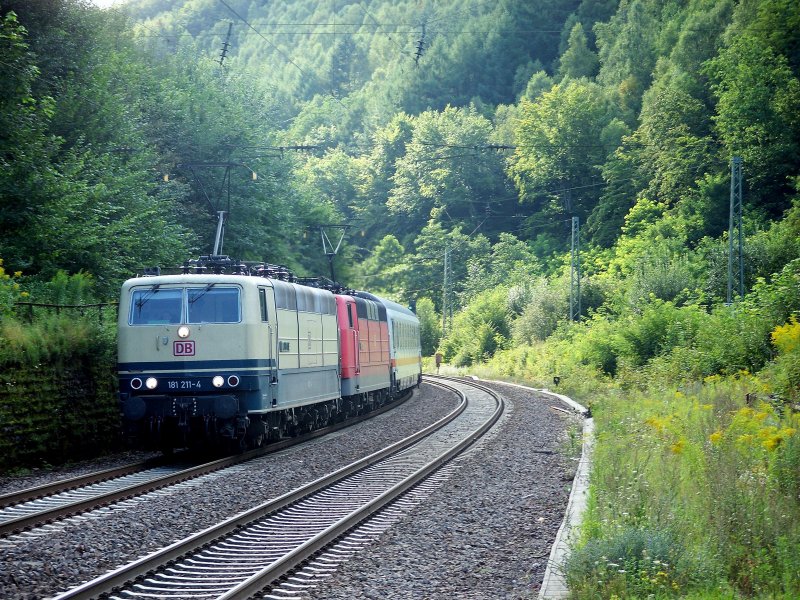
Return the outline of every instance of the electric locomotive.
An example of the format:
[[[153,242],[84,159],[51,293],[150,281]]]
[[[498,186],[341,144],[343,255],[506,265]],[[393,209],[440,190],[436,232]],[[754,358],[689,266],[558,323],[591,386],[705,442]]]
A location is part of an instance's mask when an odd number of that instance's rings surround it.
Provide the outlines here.
[[[399,305],[364,292],[343,293],[339,288],[325,289],[316,279],[304,285],[283,267],[239,264],[226,257],[212,256],[189,262],[176,274],[162,274],[157,271],[126,281],[122,287],[118,323],[118,368],[120,395],[125,420],[139,429],[137,433],[158,442],[166,452],[174,447],[220,445],[230,448],[259,447],[266,439],[276,439],[314,428],[375,407],[406,388],[419,384],[421,373],[418,321],[412,312]]]

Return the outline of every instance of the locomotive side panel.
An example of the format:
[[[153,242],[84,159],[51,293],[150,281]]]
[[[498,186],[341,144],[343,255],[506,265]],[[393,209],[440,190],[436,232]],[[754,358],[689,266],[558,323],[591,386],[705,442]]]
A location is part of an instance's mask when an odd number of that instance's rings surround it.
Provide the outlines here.
[[[356,392],[363,393],[383,389],[388,389],[390,385],[388,359],[383,361],[381,347],[385,344],[381,336],[381,316],[377,302],[361,298],[354,298],[358,327],[359,359],[360,372]]]
[[[341,388],[342,396],[349,396],[357,393],[359,384],[360,368],[358,349],[358,322],[355,316],[355,304],[351,296],[335,295],[338,327]]]
[[[338,353],[338,336],[334,301],[331,292],[290,284],[279,285],[276,281],[276,299],[282,287],[288,300],[284,304],[291,307],[290,297],[294,299],[294,310],[283,308],[283,319],[279,308],[279,339],[284,342],[284,353],[279,354],[277,408],[284,408],[335,399],[340,396]]]

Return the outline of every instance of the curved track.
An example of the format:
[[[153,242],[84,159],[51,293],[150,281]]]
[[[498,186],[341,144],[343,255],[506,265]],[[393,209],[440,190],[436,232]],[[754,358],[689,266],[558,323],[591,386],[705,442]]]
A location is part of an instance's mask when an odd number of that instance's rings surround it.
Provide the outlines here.
[[[93,598],[107,593],[114,598],[246,598],[270,586],[368,517],[411,489],[469,446],[491,428],[504,409],[502,399],[491,391],[464,381],[443,383],[442,378],[427,378],[428,382],[448,388],[460,395],[463,401],[451,414],[416,434],[305,486],[58,596],[57,600]]]
[[[11,493],[0,497],[0,538],[143,494],[235,465],[330,433],[380,414],[397,406],[409,398],[412,393],[407,393],[396,401],[363,415],[295,437],[273,443],[253,451],[200,464],[189,464],[189,458],[181,463],[167,463],[165,459],[145,461]]]

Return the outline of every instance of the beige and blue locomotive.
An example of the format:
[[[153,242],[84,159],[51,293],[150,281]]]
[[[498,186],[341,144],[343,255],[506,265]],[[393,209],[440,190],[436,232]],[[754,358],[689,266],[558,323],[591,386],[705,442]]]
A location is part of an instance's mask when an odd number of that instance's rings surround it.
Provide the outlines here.
[[[321,426],[381,403],[405,389],[420,384],[421,368],[418,320],[410,310],[367,293],[334,293],[329,289],[298,284],[291,275],[259,266],[232,265],[207,274],[204,268],[185,268],[181,274],[137,277],[124,282],[121,294],[118,327],[118,366],[120,393],[125,421],[136,425],[138,433],[156,441],[164,448],[215,443],[254,447],[273,439]]]

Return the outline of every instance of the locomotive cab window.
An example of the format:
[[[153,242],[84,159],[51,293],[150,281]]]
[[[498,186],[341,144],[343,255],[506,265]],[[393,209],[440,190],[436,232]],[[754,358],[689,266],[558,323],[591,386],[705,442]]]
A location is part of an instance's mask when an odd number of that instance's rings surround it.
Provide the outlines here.
[[[268,310],[267,305],[266,290],[263,288],[259,288],[259,298],[261,321],[266,323],[268,320]]]
[[[240,294],[238,288],[230,287],[217,287],[210,284],[203,288],[191,288],[187,289],[188,312],[187,323],[236,323],[240,321]]]
[[[176,324],[181,323],[182,309],[182,289],[166,289],[160,288],[156,285],[151,288],[135,290],[132,295],[131,310],[128,322],[132,325],[153,325]]]

